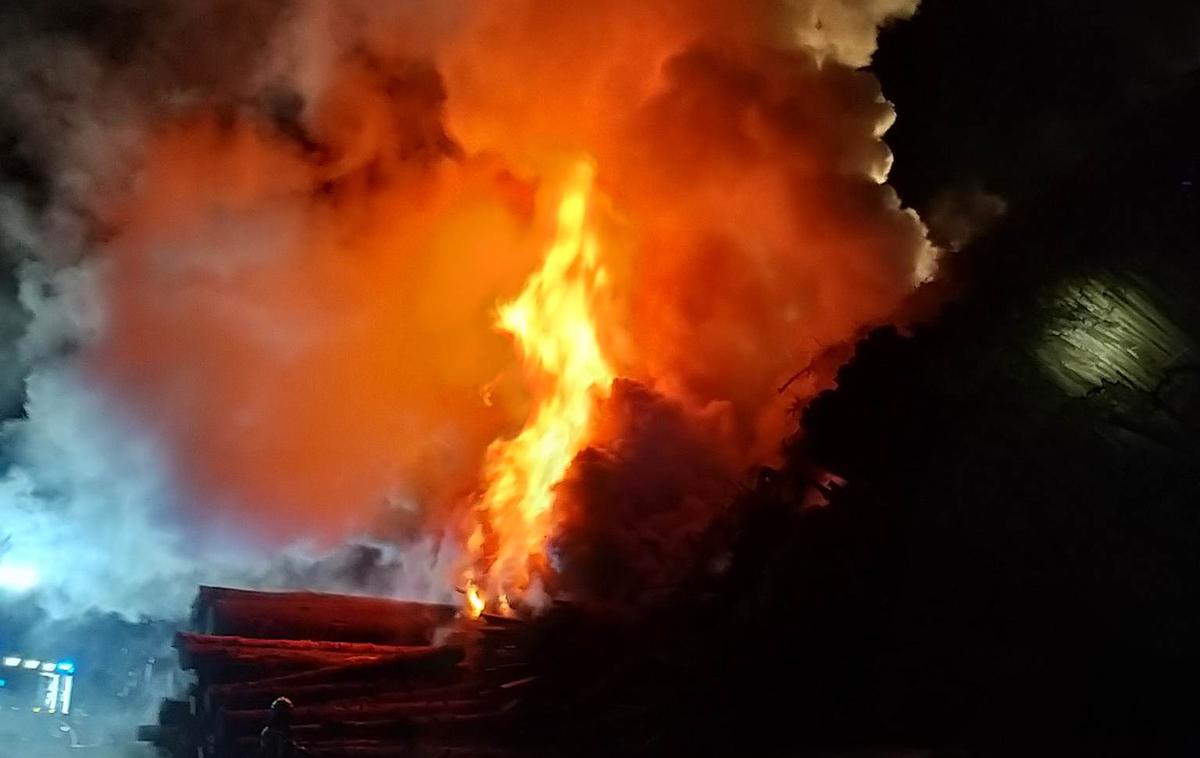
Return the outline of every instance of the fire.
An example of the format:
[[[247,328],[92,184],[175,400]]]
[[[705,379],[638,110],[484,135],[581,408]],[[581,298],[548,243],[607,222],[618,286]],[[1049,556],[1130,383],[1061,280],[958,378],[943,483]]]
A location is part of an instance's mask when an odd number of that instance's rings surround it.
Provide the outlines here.
[[[97,243],[75,267],[55,258],[21,269],[21,283],[56,335],[65,311],[78,358],[36,376],[27,433],[58,424],[60,382],[97,396],[119,442],[146,436],[155,461],[130,513],[154,519],[162,499],[194,510],[170,522],[245,530],[244,546],[304,543],[325,549],[362,534],[403,544],[408,557],[396,592],[420,597],[463,589],[463,615],[522,610],[548,591],[600,599],[616,565],[629,580],[611,596],[631,600],[690,571],[691,536],[728,507],[732,484],[755,465],[776,462],[796,421],[786,410],[832,383],[837,361],[863,330],[908,315],[908,298],[933,253],[920,220],[881,179],[892,158],[880,135],[895,114],[866,64],[881,24],[910,12],[917,0],[590,2],[299,2],[295,13],[254,13],[253,34],[193,67],[194,39],[147,46],[157,86],[147,88],[142,64],[104,71],[115,97],[67,98],[82,111],[37,142],[48,166],[72,169],[50,207],[79,210],[63,227]],[[58,113],[69,71],[47,74],[37,65],[13,74],[30,86],[12,89],[48,102],[22,109],[23,118]],[[529,404],[514,415],[514,342]],[[107,426],[90,422],[72,441],[107,440]],[[161,19],[164,30],[192,28],[190,12]],[[125,487],[124,464],[116,458],[110,470]],[[59,340],[34,341],[54,354]]]
[[[476,620],[485,610],[486,604],[480,592],[478,587],[473,580],[468,579],[466,586],[465,592],[467,603],[466,611],[469,617]]]
[[[563,479],[576,455],[586,445],[596,403],[609,394],[615,376],[599,341],[593,304],[607,283],[599,240],[590,218],[595,170],[590,162],[580,162],[569,177],[557,210],[557,228],[540,270],[531,275],[518,297],[500,307],[496,327],[513,337],[535,393],[534,406],[522,431],[515,437],[494,441],[487,451],[485,470],[486,488],[475,510],[479,523],[467,546],[476,564],[487,578],[484,591],[470,583],[467,596],[472,607],[495,597],[502,613],[509,607],[509,597],[528,589],[536,578],[535,563],[544,558],[548,539],[554,529],[555,486]]]

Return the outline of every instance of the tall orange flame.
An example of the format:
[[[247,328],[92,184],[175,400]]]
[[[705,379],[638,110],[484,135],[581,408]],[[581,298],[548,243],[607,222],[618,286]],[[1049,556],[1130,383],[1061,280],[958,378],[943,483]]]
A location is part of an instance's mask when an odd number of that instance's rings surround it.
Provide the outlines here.
[[[535,563],[543,559],[554,525],[555,486],[563,479],[576,455],[586,445],[596,402],[609,394],[615,376],[598,339],[594,313],[595,296],[607,285],[607,274],[600,260],[600,242],[589,217],[593,194],[594,168],[584,161],[571,174],[558,207],[556,232],[540,270],[531,275],[519,296],[499,308],[497,327],[514,338],[535,390],[534,407],[522,431],[513,438],[496,440],[488,449],[485,467],[486,488],[476,510],[480,522],[467,545],[475,562],[467,577],[470,615],[478,616],[492,597],[500,610],[507,606],[507,597],[527,590],[536,577]]]

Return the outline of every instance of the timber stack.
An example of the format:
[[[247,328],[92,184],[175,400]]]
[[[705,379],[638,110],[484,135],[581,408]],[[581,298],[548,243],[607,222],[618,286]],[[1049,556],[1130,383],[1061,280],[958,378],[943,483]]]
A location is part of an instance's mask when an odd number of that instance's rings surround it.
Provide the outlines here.
[[[248,758],[256,754],[258,734],[269,723],[272,700],[285,695],[294,702],[291,735],[313,758],[389,758],[393,756],[481,756],[536,755],[522,700],[537,678],[530,675],[525,653],[526,624],[492,615],[473,620],[460,618],[456,607],[377,598],[301,592],[271,593],[202,586],[193,607],[190,631],[178,633],[175,643],[181,668],[195,674],[185,698],[163,700],[157,725],[140,728],[138,739],[155,744],[161,754],[175,758]]]

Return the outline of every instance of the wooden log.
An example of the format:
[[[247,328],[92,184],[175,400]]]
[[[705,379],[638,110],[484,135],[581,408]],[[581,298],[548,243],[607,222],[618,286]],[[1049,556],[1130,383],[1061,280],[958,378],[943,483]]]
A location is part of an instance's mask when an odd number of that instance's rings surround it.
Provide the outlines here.
[[[463,680],[459,670],[455,669],[443,674],[395,681],[380,681],[369,679],[292,686],[287,689],[287,696],[297,702],[311,705],[371,698],[390,701],[425,700],[442,698],[455,699],[480,692],[484,685],[477,682]],[[230,683],[211,687],[205,694],[205,707],[211,710],[224,709],[240,710],[266,706],[279,694],[272,684],[262,688],[256,684]]]
[[[377,660],[353,662],[289,674],[253,680],[239,686],[246,692],[285,694],[293,687],[312,685],[367,681],[384,682],[400,677],[422,678],[428,676],[447,675],[463,660],[464,652],[462,647],[424,647],[423,652],[386,656]]]
[[[410,745],[434,743],[451,738],[456,741],[483,741],[484,736],[495,744],[503,744],[505,738],[519,727],[505,708],[481,713],[426,715],[410,717],[355,721],[343,721],[299,725],[292,728],[291,735],[296,742],[305,746],[322,742],[352,740],[370,740],[402,745]],[[219,744],[230,747],[252,743],[253,736],[232,734],[218,740]]]
[[[393,720],[409,720],[418,721],[422,719],[484,712],[495,708],[494,704],[471,699],[455,700],[391,703],[362,703],[355,705],[326,705],[294,708],[292,715],[292,723],[294,730],[307,726],[355,722]],[[269,709],[237,711],[223,711],[217,717],[219,734],[226,738],[258,733],[270,721],[271,713]]]
[[[437,630],[453,622],[458,612],[457,606],[400,601],[384,598],[336,595],[307,592],[263,592],[202,586],[192,610],[192,628],[203,634],[298,640],[320,640],[400,645],[422,645],[431,643]]]
[[[182,650],[195,650],[202,651],[214,648],[228,648],[251,649],[265,648],[303,652],[321,652],[365,655],[390,653],[429,647],[425,645],[391,645],[321,640],[301,640],[258,638],[216,635],[206,635],[188,632],[179,632],[175,638],[175,648]]]
[[[181,667],[190,670],[237,665],[250,669],[295,668],[314,669],[353,663],[369,663],[394,658],[416,658],[425,657],[423,651],[431,648],[410,648],[411,652],[401,652],[388,655],[378,654],[365,655],[265,648],[212,648],[188,652],[186,664],[181,659]]]
[[[228,683],[269,680],[324,671],[351,669],[355,667],[388,666],[393,670],[401,671],[408,667],[419,672],[431,661],[441,662],[447,659],[447,655],[434,648],[411,649],[386,655],[354,655],[261,648],[235,649],[212,649],[199,653],[192,651],[184,668],[195,670],[202,688]]]
[[[145,742],[154,744],[158,746],[166,747],[178,740],[179,734],[179,728],[160,725],[139,725],[136,730],[135,736],[137,742]]]
[[[270,680],[348,666],[380,663],[382,659],[374,656],[327,657],[323,656],[279,656],[261,653],[254,655],[234,655],[213,659],[195,668],[202,688],[248,680],[253,681]]]
[[[428,646],[402,646],[336,642],[283,640],[212,636],[178,633],[175,640],[175,646],[179,654],[180,666],[186,670],[194,670],[201,667],[226,666],[241,664],[246,667],[262,667],[319,668],[354,662],[365,662],[391,659],[427,657],[435,648]]]
[[[388,742],[393,745],[415,746],[433,740],[453,739],[503,742],[506,736],[517,728],[507,709],[492,706],[490,710],[457,714],[439,711],[408,715],[397,714],[386,717],[323,721],[297,724],[292,729],[293,738],[302,745],[309,745],[319,741],[340,740],[375,740]],[[239,754],[237,746],[250,744],[265,722],[247,724],[230,722],[219,717],[209,729],[220,756]]]
[[[308,705],[344,703],[370,699],[380,702],[412,702],[460,699],[485,696],[489,691],[481,682],[463,681],[441,684],[424,681],[410,681],[403,683],[363,680],[358,681],[296,686],[287,689],[287,696],[297,703]],[[209,710],[249,710],[266,707],[278,694],[274,690],[266,691],[237,684],[213,686],[207,693],[206,706]]]
[[[188,722],[192,718],[190,701],[165,698],[160,703],[158,711],[159,723],[166,726],[177,726]]]

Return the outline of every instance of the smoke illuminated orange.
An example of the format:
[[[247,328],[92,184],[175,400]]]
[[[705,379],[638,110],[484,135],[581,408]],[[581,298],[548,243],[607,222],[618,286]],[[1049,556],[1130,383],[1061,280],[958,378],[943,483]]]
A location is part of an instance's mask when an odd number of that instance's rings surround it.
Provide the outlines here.
[[[558,207],[556,235],[545,255],[542,267],[530,277],[520,295],[500,307],[496,326],[514,338],[534,390],[534,406],[522,431],[514,438],[497,440],[488,448],[485,472],[486,489],[476,509],[479,523],[468,545],[485,585],[480,590],[472,572],[467,580],[473,615],[478,615],[476,598],[498,598],[498,606],[507,606],[507,595],[527,590],[536,577],[531,564],[543,558],[554,526],[555,487],[563,479],[576,455],[586,445],[596,403],[609,394],[615,376],[598,339],[594,308],[597,293],[606,286],[607,275],[600,259],[600,243],[589,218],[594,170],[586,161],[575,168]]]
[[[82,99],[100,111],[70,119],[59,164],[86,173],[54,207],[83,207],[96,260],[78,286],[97,324],[69,321],[90,376],[158,443],[180,520],[255,544],[330,547],[361,536],[405,548],[394,594],[443,601],[465,587],[471,615],[532,607],[540,594],[628,601],[687,572],[693,536],[727,507],[733,482],[755,466],[776,462],[796,419],[787,411],[830,384],[840,359],[865,329],[905,318],[908,298],[934,258],[921,221],[881,179],[892,160],[881,135],[896,115],[866,65],[882,23],[911,14],[917,0],[593,2],[408,0],[298,3],[294,13],[264,13],[241,56],[203,55],[196,71],[190,36],[170,43],[172,53],[111,71],[116,97]],[[59,288],[30,310],[53,321],[34,342],[57,351]],[[171,28],[191,29],[190,11]]]

